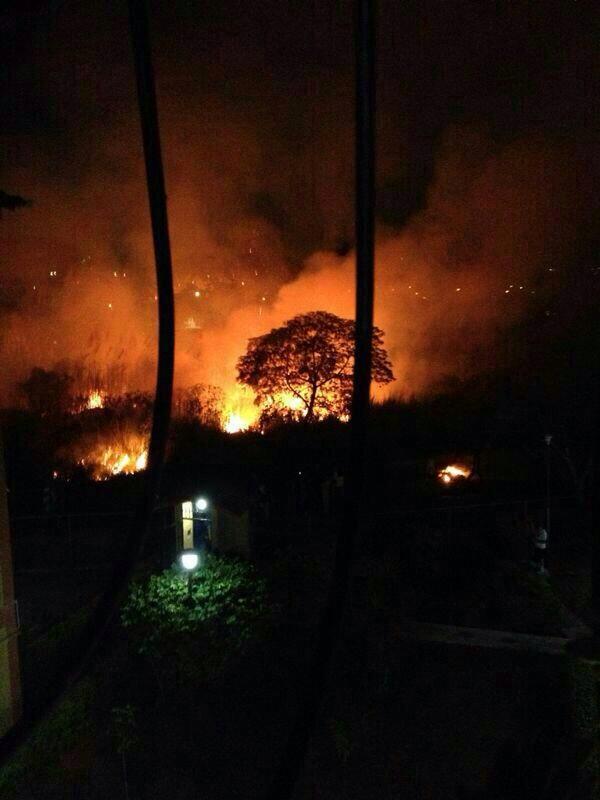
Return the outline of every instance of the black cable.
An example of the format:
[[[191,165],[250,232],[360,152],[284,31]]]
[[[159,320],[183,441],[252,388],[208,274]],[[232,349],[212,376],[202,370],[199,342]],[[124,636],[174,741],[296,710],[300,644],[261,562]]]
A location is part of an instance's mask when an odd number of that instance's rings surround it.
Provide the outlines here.
[[[159,489],[170,421],[174,357],[174,307],[169,236],[154,81],[151,59],[146,6],[144,0],[129,0],[130,27],[135,66],[156,266],[159,329],[158,334],[158,361],[152,425],[147,466],[143,480],[142,493],[122,557],[101,600],[93,611],[79,641],[73,643],[70,656],[62,672],[49,685],[46,697],[33,708],[29,708],[0,741],[0,767],[25,743],[37,727],[58,704],[65,695],[90,669],[104,644],[127,591],[137,560],[143,549],[148,534]]]
[[[306,683],[302,688],[300,706],[276,773],[266,795],[267,800],[284,800],[291,797],[303,764],[327,684],[334,650],[344,614],[350,573],[364,492],[366,437],[370,395],[374,281],[375,133],[375,0],[357,0],[356,7],[356,259],[356,327],[351,424],[351,442],[342,525],[338,531],[333,571],[327,601],[319,623],[313,661],[306,675]]]

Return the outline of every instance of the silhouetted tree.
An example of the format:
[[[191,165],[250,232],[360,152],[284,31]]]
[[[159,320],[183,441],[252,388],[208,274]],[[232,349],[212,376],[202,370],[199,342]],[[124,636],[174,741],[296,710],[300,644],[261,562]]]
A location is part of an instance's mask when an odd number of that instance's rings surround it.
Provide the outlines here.
[[[1,190],[0,191],[0,217],[3,209],[7,209],[13,211],[18,208],[30,206],[31,205],[31,201],[20,196],[16,195],[11,195]]]
[[[175,389],[173,396],[173,410],[176,416],[191,419],[196,419],[202,423],[214,427],[219,427],[224,403],[223,391],[218,387],[208,384],[197,384],[183,389]]]
[[[269,408],[294,409],[308,421],[332,415],[342,416],[350,413],[354,354],[355,322],[324,311],[315,311],[297,316],[262,336],[250,339],[246,354],[239,359],[237,365],[239,382],[249,386],[255,391],[257,404],[266,404]],[[374,327],[372,347],[372,380],[379,384],[386,384],[394,379],[390,362],[383,345],[383,331]]]
[[[27,379],[19,384],[19,390],[24,396],[30,410],[42,415],[64,413],[70,409],[72,402],[70,394],[72,379],[68,374],[52,370],[48,371],[35,366]]]

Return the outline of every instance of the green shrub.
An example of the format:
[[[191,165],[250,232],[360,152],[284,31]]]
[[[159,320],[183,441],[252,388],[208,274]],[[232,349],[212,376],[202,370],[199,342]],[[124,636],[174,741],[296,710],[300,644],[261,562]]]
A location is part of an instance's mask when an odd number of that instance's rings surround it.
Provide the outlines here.
[[[83,680],[70,690],[51,713],[40,724],[26,744],[17,752],[0,773],[0,796],[5,800],[29,797],[43,797],[47,798],[64,797],[65,787],[69,777],[62,763],[62,758],[93,731],[93,710],[94,684],[92,679],[88,678]]]
[[[135,648],[140,655],[147,656],[165,673],[174,671],[188,678],[210,680],[217,677],[260,636],[272,613],[265,582],[249,563],[239,560],[208,555],[204,563],[193,578],[190,594],[186,577],[176,567],[151,577],[145,583],[132,585],[129,596],[122,610],[122,624],[128,631]]]
[[[540,635],[561,635],[562,626],[567,622],[562,604],[548,583],[543,579],[507,562],[500,562],[491,576],[489,587],[488,624],[492,627]]]

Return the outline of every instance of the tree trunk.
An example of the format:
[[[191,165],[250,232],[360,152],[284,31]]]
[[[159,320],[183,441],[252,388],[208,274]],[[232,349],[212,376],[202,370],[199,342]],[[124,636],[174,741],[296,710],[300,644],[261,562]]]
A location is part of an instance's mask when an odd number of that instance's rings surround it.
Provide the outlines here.
[[[314,404],[316,397],[317,389],[316,385],[313,385],[310,400],[307,408],[306,421],[310,423],[313,419],[313,414]]]

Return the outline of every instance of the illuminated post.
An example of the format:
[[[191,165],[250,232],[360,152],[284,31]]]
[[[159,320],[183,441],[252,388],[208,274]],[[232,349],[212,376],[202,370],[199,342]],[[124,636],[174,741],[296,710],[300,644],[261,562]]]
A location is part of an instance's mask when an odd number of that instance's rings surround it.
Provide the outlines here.
[[[375,110],[376,0],[356,0],[355,55],[356,75],[356,174],[355,234],[356,238],[356,297],[355,354],[351,422],[351,448],[344,497],[344,512],[337,536],[333,575],[326,606],[320,621],[313,663],[305,675],[304,698],[288,740],[286,749],[266,797],[270,800],[286,800],[291,797],[307,750],[328,678],[331,661],[344,613],[356,537],[359,524],[358,514],[364,506],[366,436],[370,397],[374,283],[375,181]]]
[[[192,581],[193,575],[199,564],[199,554],[194,550],[189,549],[183,551],[180,555],[180,563],[187,575],[187,590],[190,603],[192,599]]]
[[[136,562],[148,537],[152,515],[156,505],[167,444],[172,396],[174,357],[174,305],[168,225],[153,71],[151,60],[146,7],[144,0],[129,0],[130,28],[134,57],[155,257],[159,319],[157,374],[147,470],[139,503],[120,563],[114,571],[105,592],[96,605],[77,645],[72,647],[64,670],[52,683],[44,697],[26,712],[0,741],[0,767],[21,746],[64,695],[90,668],[97,651],[114,620],[118,618],[122,601],[126,595]]]
[[[17,638],[18,627],[13,588],[13,570],[7,502],[2,441],[0,437],[0,737],[16,722],[21,712],[21,703]]]
[[[591,604],[594,638],[600,641],[600,407],[597,413],[596,425],[594,433],[592,476],[589,503],[589,532],[591,552]]]
[[[200,545],[202,549],[206,549],[210,543],[211,537],[211,518],[208,501],[205,497],[201,497],[196,500],[195,505],[198,514],[197,518],[200,524],[198,527],[199,541],[195,544]]]
[[[546,530],[548,534],[548,539],[550,536],[551,515],[550,506],[550,499],[551,495],[550,488],[550,446],[553,438],[551,434],[545,434],[544,439],[546,444],[546,448],[545,452],[546,456],[545,460],[546,464]]]

